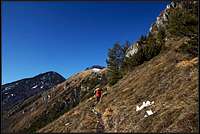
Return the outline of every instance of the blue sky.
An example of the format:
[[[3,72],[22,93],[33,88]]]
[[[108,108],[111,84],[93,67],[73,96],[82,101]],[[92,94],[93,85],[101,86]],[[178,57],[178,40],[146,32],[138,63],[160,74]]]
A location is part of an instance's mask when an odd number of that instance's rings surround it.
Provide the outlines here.
[[[112,47],[115,42],[125,43],[126,40],[133,42],[137,41],[142,34],[144,35],[148,33],[150,26],[156,19],[160,12],[165,8],[168,3],[159,1],[155,2],[136,2],[122,3],[116,2],[105,3],[97,2],[60,2],[4,2],[2,5],[2,82],[3,84],[30,77],[49,71],[55,71],[67,78],[73,74],[83,70],[88,67],[96,64],[99,65],[106,66],[106,61],[108,49]]]

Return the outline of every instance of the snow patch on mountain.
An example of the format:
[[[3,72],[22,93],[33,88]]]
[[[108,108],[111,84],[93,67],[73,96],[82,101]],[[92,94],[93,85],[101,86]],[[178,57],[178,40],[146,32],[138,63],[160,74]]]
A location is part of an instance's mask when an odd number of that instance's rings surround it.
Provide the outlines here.
[[[98,65],[94,65],[90,67],[88,67],[84,70],[88,70],[96,68],[99,69],[104,69],[105,67]]]
[[[38,87],[38,85],[34,85],[36,86],[32,87],[33,90],[35,88]]]
[[[102,69],[97,68],[93,68],[92,71],[97,72],[98,72]]]
[[[11,89],[11,87],[7,87],[3,90],[6,91],[8,90]]]

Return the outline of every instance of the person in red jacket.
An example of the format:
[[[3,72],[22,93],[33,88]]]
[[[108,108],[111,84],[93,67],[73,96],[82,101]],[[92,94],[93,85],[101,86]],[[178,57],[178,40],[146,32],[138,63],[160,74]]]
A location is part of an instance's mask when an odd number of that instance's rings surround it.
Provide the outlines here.
[[[95,91],[95,97],[96,95],[97,104],[100,100],[102,95],[102,89],[101,88],[97,88]]]

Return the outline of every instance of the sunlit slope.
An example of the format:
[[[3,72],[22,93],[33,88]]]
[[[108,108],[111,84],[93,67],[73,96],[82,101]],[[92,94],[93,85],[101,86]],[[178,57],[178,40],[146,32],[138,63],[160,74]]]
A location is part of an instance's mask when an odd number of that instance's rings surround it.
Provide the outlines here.
[[[72,76],[62,83],[55,86],[42,94],[34,100],[32,98],[31,102],[24,102],[24,107],[21,108],[8,119],[10,123],[6,130],[3,131],[10,132],[33,132],[45,125],[46,125],[56,119],[60,116],[74,107],[89,96],[93,95],[93,90],[95,86],[99,84],[97,81],[97,76],[103,79],[99,80],[105,80],[101,77],[101,74],[105,74],[106,70],[107,69],[102,69],[97,72],[96,72],[92,69],[88,70],[86,70],[78,73]],[[92,85],[84,85],[83,81],[87,82],[88,84],[91,80],[85,78],[94,78],[93,81]]]
[[[192,58],[186,56],[178,51],[179,47],[188,39],[186,38],[169,39],[165,44],[165,49],[159,55],[139,66],[135,68],[132,72],[127,75],[116,84],[108,90],[107,94],[103,96],[102,100],[96,107],[97,111],[102,114],[101,119],[103,120],[104,132],[198,132],[198,64],[198,57]],[[93,97],[79,104],[77,107],[71,110],[53,122],[38,131],[39,132],[96,132],[99,119],[92,110],[95,98]],[[140,106],[146,101],[155,102],[150,106],[146,107],[140,111],[136,111],[136,106]],[[154,114],[145,118],[146,110],[151,110]]]

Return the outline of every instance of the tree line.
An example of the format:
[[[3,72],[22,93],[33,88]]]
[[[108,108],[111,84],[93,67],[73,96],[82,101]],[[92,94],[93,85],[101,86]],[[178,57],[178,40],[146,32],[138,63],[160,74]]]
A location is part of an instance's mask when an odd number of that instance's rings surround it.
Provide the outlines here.
[[[161,27],[159,28],[156,35],[149,32],[147,36],[142,35],[137,42],[137,52],[130,56],[126,56],[127,52],[127,50],[132,44],[128,41],[124,44],[122,45],[118,42],[114,44],[113,48],[108,49],[108,58],[106,59],[108,71],[107,78],[108,76],[108,84],[113,85],[125,75],[135,67],[142,64],[146,61],[148,61],[159,54],[161,50],[165,49],[164,48],[165,40],[166,38],[175,37],[182,37],[186,36],[190,38],[190,40],[185,44],[181,47],[181,51],[191,54],[193,56],[197,56],[198,52],[198,8],[197,4],[189,3],[182,3],[183,7],[182,8],[178,7],[171,10],[168,17],[168,21],[165,25],[167,26]]]

